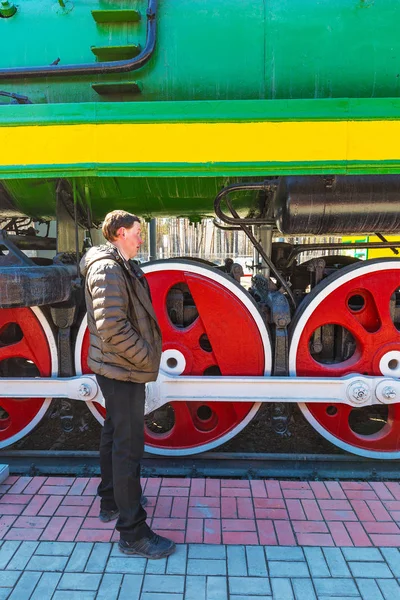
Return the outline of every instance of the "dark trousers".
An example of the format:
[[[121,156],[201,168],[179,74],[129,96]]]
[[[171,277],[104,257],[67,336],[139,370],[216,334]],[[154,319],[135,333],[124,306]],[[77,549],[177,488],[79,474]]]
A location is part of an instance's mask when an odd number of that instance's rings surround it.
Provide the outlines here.
[[[106,417],[101,436],[100,453],[101,482],[98,488],[98,493],[101,499],[101,510],[108,510],[118,509],[120,513],[116,526],[122,540],[134,541],[148,535],[149,529],[145,522],[147,515],[140,502],[142,491],[140,481],[140,461],[143,455],[144,447],[144,418],[145,384],[119,381],[96,375],[97,380],[105,399],[106,411]]]

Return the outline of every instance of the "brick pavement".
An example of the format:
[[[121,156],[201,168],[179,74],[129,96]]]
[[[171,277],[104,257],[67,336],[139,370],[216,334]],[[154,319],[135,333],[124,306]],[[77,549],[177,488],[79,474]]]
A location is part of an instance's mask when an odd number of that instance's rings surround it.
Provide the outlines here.
[[[400,482],[348,482],[327,481],[309,482],[266,480],[187,479],[183,478],[150,478],[143,480],[144,492],[148,498],[147,510],[151,526],[159,532],[169,536],[178,543],[187,543],[303,546],[400,547]],[[103,524],[98,520],[99,502],[95,495],[98,482],[97,478],[51,477],[24,477],[10,476],[0,487],[0,539],[27,541],[112,542],[118,540],[118,536],[114,529],[115,522]]]
[[[0,486],[0,600],[190,600],[251,600],[267,598],[278,600],[326,600],[356,598],[367,600],[400,600],[400,484],[396,482],[312,482],[261,480],[252,481],[209,479],[151,478],[143,480],[144,491],[148,499],[149,521],[153,528],[178,542],[177,552],[166,560],[150,561],[137,557],[127,557],[118,552],[114,523],[102,524],[98,519],[97,478],[51,477],[24,477],[10,476]]]

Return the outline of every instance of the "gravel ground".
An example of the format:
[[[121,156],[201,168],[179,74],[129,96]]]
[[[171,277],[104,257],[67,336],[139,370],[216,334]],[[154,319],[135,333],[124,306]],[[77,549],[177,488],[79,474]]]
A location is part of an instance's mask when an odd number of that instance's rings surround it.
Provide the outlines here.
[[[266,405],[262,408],[248,426],[233,439],[219,447],[218,451],[235,452],[287,453],[330,453],[334,454],[343,453],[340,449],[333,445],[316,432],[304,418],[298,407],[294,405],[290,425],[290,436],[284,438],[272,431],[270,420],[271,407]],[[93,416],[83,403],[72,403],[72,416],[73,430],[67,433],[61,428],[60,411],[60,401],[53,401],[48,413],[31,434],[8,448],[15,450],[98,450],[101,427]],[[68,425],[72,419],[67,418]]]

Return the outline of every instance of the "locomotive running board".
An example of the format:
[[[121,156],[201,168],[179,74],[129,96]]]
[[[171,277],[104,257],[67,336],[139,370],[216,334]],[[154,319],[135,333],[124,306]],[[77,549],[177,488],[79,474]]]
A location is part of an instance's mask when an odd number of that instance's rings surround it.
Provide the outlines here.
[[[147,384],[146,403],[146,414],[153,411],[170,402],[251,402],[318,403],[347,404],[354,407],[359,407],[377,404],[392,404],[400,401],[400,380],[388,377],[370,377],[357,374],[348,375],[340,378],[280,377],[213,377],[207,376],[199,377],[170,375],[161,370],[157,381]],[[104,405],[104,399],[93,375],[84,375],[70,378],[0,378],[1,388],[0,397],[11,397],[15,399],[34,398],[66,398],[90,402],[94,401]]]

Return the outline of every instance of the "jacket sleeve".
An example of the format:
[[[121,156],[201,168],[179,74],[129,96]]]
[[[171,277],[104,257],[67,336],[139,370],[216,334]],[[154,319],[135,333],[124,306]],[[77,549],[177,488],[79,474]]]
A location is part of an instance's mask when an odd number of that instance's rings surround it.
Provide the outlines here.
[[[98,334],[103,342],[114,347],[114,352],[122,356],[135,365],[141,365],[148,359],[149,349],[147,343],[134,328],[128,317],[129,301],[124,275],[118,265],[104,262],[99,262],[88,278],[88,289],[92,298],[94,318]]]

